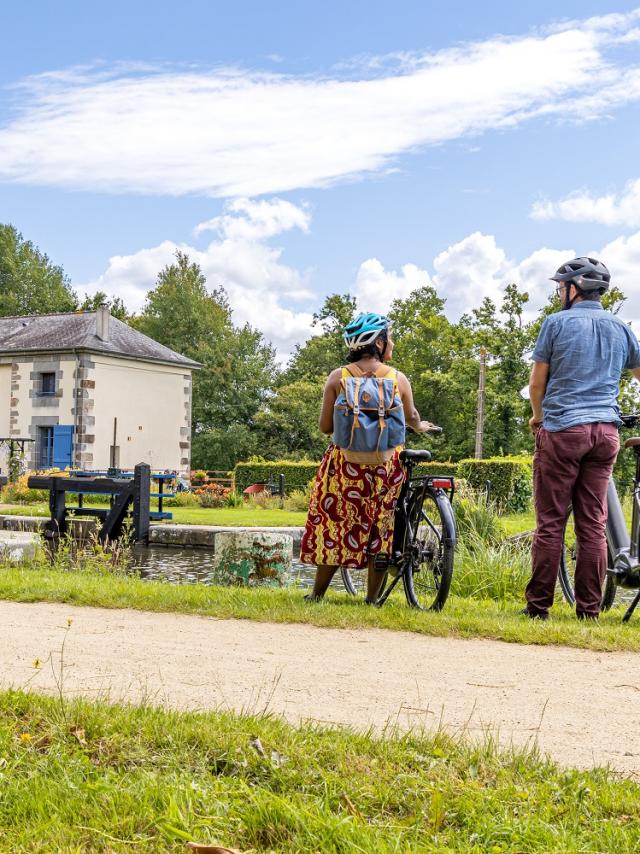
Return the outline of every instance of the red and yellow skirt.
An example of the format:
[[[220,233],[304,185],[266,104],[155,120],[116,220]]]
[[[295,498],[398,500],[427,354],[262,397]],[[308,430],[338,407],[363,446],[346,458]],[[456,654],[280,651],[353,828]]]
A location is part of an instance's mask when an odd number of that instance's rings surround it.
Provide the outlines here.
[[[368,465],[348,462],[339,448],[331,444],[326,451],[317,474],[311,497],[308,515],[301,543],[301,562],[307,564],[361,568],[366,566],[369,556],[379,554],[390,555],[392,546],[394,511],[404,477],[404,470],[400,463],[398,451],[387,462]]]

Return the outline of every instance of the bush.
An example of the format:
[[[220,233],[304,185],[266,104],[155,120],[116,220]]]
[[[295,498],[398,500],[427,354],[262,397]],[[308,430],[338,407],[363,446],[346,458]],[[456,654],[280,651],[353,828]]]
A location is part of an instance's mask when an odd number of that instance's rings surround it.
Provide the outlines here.
[[[285,491],[305,489],[310,479],[314,478],[320,463],[304,460],[299,462],[285,461],[272,461],[250,460],[236,465],[235,470],[236,489],[241,492],[249,486],[255,483],[268,482],[277,483],[281,472],[285,477]]]
[[[0,494],[0,499],[3,503],[16,504],[30,504],[35,503],[48,502],[49,496],[48,491],[44,490],[30,489],[27,484],[29,474],[23,474],[15,482],[9,483],[3,488]]]
[[[491,499],[505,512],[524,512],[530,508],[532,495],[532,459],[528,457],[495,457],[486,459],[466,459],[458,463],[458,476],[465,479],[471,488],[479,491],[486,489],[487,480],[491,482]]]
[[[177,492],[173,498],[164,499],[163,504],[164,506],[173,507],[190,507],[201,506],[197,495],[194,492],[186,491]]]
[[[224,487],[217,483],[211,482],[200,488],[196,492],[197,499],[201,507],[206,508],[218,508],[227,506],[228,499],[230,494],[230,489]]]
[[[474,494],[468,488],[459,490],[454,506],[458,539],[466,544],[471,550],[478,541],[489,544],[494,545],[505,536],[495,504],[487,498],[484,492]]]
[[[283,504],[283,509],[292,512],[307,512],[309,507],[310,500],[315,478],[313,478],[304,489],[295,490],[286,495]]]
[[[458,476],[458,465],[456,462],[448,461],[441,461],[433,460],[429,462],[420,464],[415,470],[416,475],[427,475]]]

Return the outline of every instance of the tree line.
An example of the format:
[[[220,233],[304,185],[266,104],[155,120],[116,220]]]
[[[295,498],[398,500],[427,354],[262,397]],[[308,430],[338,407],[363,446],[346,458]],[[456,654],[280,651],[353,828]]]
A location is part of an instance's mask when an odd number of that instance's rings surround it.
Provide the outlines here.
[[[248,325],[236,326],[223,288],[209,289],[200,267],[178,250],[173,261],[159,271],[154,288],[148,292],[141,312],[131,313],[121,300],[102,293],[79,298],[64,271],[10,225],[0,225],[0,316],[91,310],[106,302],[114,315],[150,337],[203,364],[193,377],[193,467],[229,470],[237,462],[257,455],[267,459],[319,459],[327,443],[317,424],[323,385],[328,373],[345,360],[345,349],[340,329],[356,314],[355,300],[348,293],[329,295],[313,318],[317,333],[295,348],[286,366],[278,367],[274,348],[259,331]],[[530,452],[533,443],[528,429],[529,403],[518,394],[527,383],[530,366],[529,357],[544,316],[560,307],[554,295],[533,322],[523,319],[530,297],[514,283],[507,283],[499,305],[487,298],[456,322],[446,318],[445,301],[431,285],[418,288],[406,298],[394,301],[389,312],[396,344],[393,363],[406,374],[412,383],[416,404],[422,416],[444,427],[439,437],[409,437],[411,447],[429,446],[439,459],[459,459],[474,455],[480,350],[486,353],[484,456]],[[640,408],[636,387],[625,377],[621,388],[625,409]],[[617,313],[625,296],[614,287],[603,300],[606,308]]]

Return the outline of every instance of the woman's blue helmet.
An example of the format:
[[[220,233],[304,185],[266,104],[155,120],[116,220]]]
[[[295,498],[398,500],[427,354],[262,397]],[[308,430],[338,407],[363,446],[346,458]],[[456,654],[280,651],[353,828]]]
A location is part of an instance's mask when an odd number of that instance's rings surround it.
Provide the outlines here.
[[[343,331],[344,340],[350,350],[354,351],[362,348],[372,343],[379,337],[381,333],[389,329],[390,325],[389,319],[385,316],[373,313],[361,313],[346,325]]]

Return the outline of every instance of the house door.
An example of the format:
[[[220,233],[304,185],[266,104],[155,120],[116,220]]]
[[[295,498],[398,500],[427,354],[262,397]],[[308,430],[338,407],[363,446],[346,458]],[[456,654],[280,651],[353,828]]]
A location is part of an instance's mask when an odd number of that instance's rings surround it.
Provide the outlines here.
[[[52,465],[56,468],[63,469],[71,467],[72,461],[73,426],[61,425],[57,425],[53,427]]]

